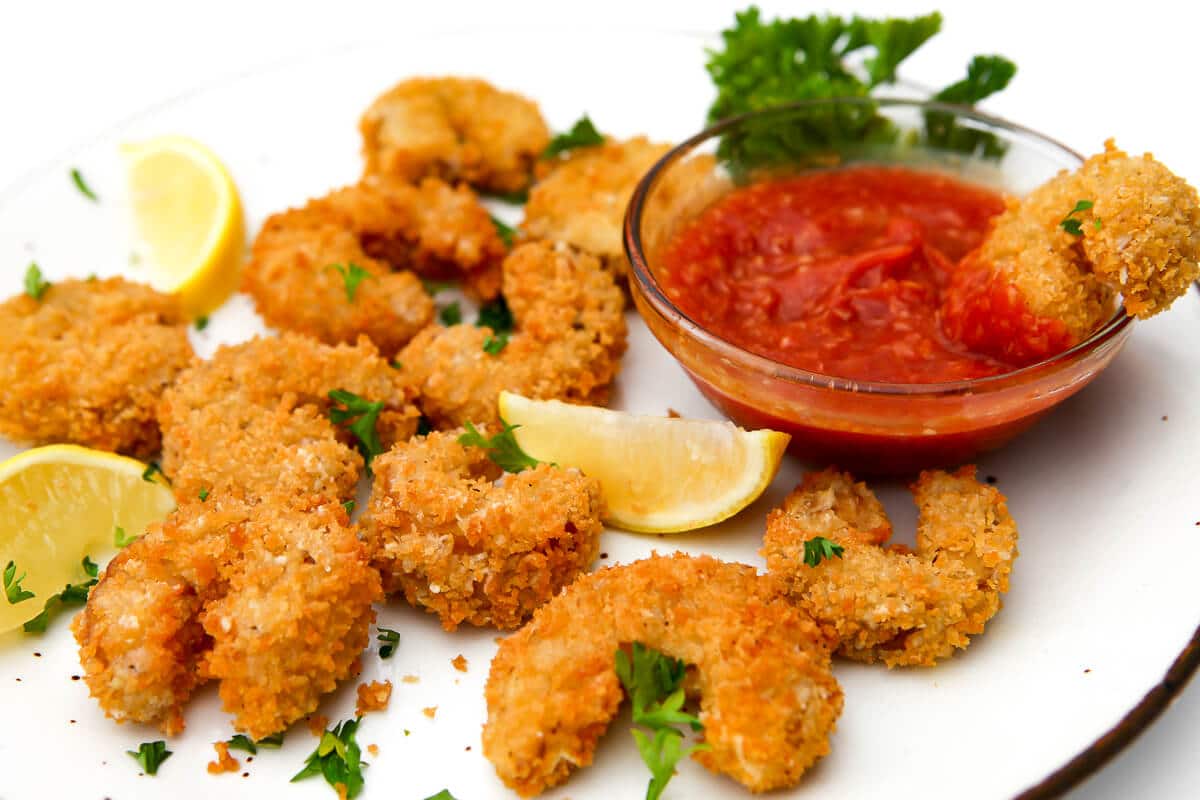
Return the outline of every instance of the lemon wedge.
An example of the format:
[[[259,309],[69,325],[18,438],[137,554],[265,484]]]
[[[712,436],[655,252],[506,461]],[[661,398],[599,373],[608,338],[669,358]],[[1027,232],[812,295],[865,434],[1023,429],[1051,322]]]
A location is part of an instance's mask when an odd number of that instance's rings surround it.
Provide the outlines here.
[[[134,459],[72,445],[54,445],[25,451],[0,463],[0,574],[12,562],[7,590],[0,594],[0,634],[15,629],[41,612],[48,597],[62,591],[65,585],[85,580],[82,561],[86,555],[98,562],[114,550],[115,528],[120,527],[129,536],[141,535],[148,523],[161,520],[177,505],[170,490],[163,484],[142,479],[145,465]],[[16,585],[34,596],[14,604],[9,599]]]
[[[193,317],[206,315],[221,305],[238,288],[245,244],[243,213],[237,190],[226,168],[210,150],[194,140],[177,136],[165,136],[139,143],[123,145],[134,226],[146,258],[142,259],[149,283],[160,291],[178,293],[186,312]]]
[[[608,508],[606,521],[617,527],[640,532],[681,532],[715,524],[737,513],[761,495],[776,474],[790,435],[770,430],[747,431],[727,422],[645,416],[554,401],[537,401],[504,391],[498,399],[503,420],[518,428],[513,432],[519,445],[534,459],[577,467],[601,482]]]

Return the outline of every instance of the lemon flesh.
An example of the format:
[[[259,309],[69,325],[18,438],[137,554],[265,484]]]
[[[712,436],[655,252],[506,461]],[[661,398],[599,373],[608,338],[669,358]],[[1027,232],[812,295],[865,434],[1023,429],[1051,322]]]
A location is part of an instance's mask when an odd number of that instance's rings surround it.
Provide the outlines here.
[[[61,592],[65,585],[86,580],[81,561],[87,556],[100,563],[114,550],[114,530],[118,525],[130,536],[140,535],[149,523],[162,520],[176,505],[170,489],[159,483],[142,480],[145,465],[137,460],[72,445],[54,445],[26,451],[0,463],[0,572],[11,560],[15,565],[14,579],[26,575],[19,585],[35,597],[11,605],[6,594],[0,592],[0,634],[17,628],[40,612],[49,596]]]
[[[642,416],[600,408],[567,404],[557,401],[537,401],[504,391],[499,398],[500,413],[506,422],[519,427],[513,433],[521,447],[534,459],[578,468],[601,482],[608,507],[606,521],[614,526],[637,532],[681,532],[715,524],[737,513],[761,495],[776,474],[790,437],[786,434],[769,430],[747,431],[727,422]]]
[[[183,137],[169,136],[121,147],[126,164],[131,209],[148,280],[157,290],[178,294],[186,312],[193,317],[204,316],[220,306],[238,288],[245,247],[245,232],[242,208],[237,189],[227,169],[214,154],[198,142]]]

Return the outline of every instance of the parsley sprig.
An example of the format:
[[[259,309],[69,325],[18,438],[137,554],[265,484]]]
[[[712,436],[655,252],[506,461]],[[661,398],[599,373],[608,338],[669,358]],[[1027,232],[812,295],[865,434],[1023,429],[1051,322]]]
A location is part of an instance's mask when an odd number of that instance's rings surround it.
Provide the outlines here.
[[[527,454],[520,446],[512,432],[521,426],[513,426],[501,420],[502,431],[489,438],[482,435],[469,420],[464,425],[467,432],[460,435],[457,440],[460,445],[484,448],[491,460],[507,472],[520,472],[528,468],[536,467],[540,462]]]
[[[358,287],[364,280],[374,277],[368,270],[352,262],[345,264],[336,263],[328,266],[335,271],[342,277],[348,302],[354,303]]]
[[[98,202],[99,198],[89,186],[78,168],[72,168],[70,174],[73,182],[77,189],[86,197],[94,202]]]
[[[6,565],[2,574],[4,590],[9,604],[14,605],[34,597],[34,593],[25,590],[21,585],[26,576],[25,572],[16,578],[16,564],[11,559]]]
[[[683,748],[683,734],[674,726],[687,725],[694,731],[701,731],[703,727],[698,717],[682,711],[686,696],[682,685],[686,672],[685,663],[634,641],[630,654],[619,648],[615,654],[615,670],[632,703],[634,723],[650,729],[650,734],[635,728],[632,732],[643,760],[649,768],[652,776],[647,788],[646,800],[657,800],[674,774],[676,765],[688,753],[710,747],[702,743],[687,749]]]
[[[486,327],[492,329],[492,334],[485,339],[482,348],[485,352],[491,355],[497,355],[508,345],[509,337],[515,327],[515,320],[505,298],[501,295],[481,307],[475,325],[479,327]]]
[[[369,473],[372,459],[384,451],[376,430],[378,418],[385,405],[384,401],[370,402],[346,390],[336,389],[329,392],[328,396],[336,405],[329,409],[329,416],[334,425],[345,425],[358,440],[358,447]]]
[[[824,560],[843,557],[844,548],[825,537],[817,536],[804,542],[804,551],[803,562],[810,567],[816,567]]]
[[[361,717],[350,720],[345,720],[333,728],[324,732],[317,747],[306,761],[305,767],[292,778],[290,782],[296,782],[321,774],[328,784],[336,789],[339,784],[344,788],[344,797],[352,798],[361,793],[364,783],[362,772],[361,750],[356,740],[356,733]]]
[[[574,149],[602,145],[605,141],[604,137],[596,128],[588,115],[584,114],[580,119],[575,122],[569,131],[558,134],[552,138],[542,155],[542,159],[549,159]]]
[[[140,764],[144,773],[152,776],[156,774],[160,765],[172,755],[172,751],[166,750],[166,744],[164,739],[140,744],[137,751],[125,751]]]
[[[25,633],[42,633],[46,631],[51,616],[61,607],[69,605],[80,605],[85,604],[89,596],[90,588],[98,582],[99,566],[86,555],[82,562],[84,572],[89,576],[89,580],[76,584],[67,584],[62,591],[51,596],[47,599],[41,612],[22,626]]]
[[[36,300],[40,301],[51,283],[45,280],[41,271],[36,262],[31,262],[27,268],[24,278],[24,290],[26,294]]]
[[[1082,213],[1092,209],[1095,201],[1083,199],[1078,201],[1072,209],[1058,225],[1069,234],[1078,237],[1083,236],[1082,221],[1076,216]],[[1096,230],[1100,230],[1099,217],[1095,221]]]
[[[241,750],[256,755],[258,751],[256,743],[244,734],[235,734],[227,743],[228,748],[232,750]]]
[[[382,643],[378,651],[381,659],[386,659],[391,657],[394,653],[400,642],[400,636],[398,632],[394,630],[382,627],[378,627],[377,640]]]

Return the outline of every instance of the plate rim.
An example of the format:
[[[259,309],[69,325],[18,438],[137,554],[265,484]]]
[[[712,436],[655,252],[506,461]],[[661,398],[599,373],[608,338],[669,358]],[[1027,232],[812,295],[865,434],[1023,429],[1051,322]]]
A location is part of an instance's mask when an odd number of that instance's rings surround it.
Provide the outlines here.
[[[1147,730],[1182,693],[1200,668],[1200,626],[1199,622],[1194,633],[1158,682],[1115,724],[1050,774],[1013,796],[1013,800],[1048,800],[1059,798],[1097,774]],[[30,167],[21,171],[0,187],[0,213],[32,184],[71,160],[72,154],[119,134],[123,130],[147,118],[207,93],[217,91],[247,79],[314,61],[329,59],[364,48],[396,46],[393,38],[365,38],[302,51],[214,76],[211,80],[199,82],[175,94],[164,97],[115,120],[92,133],[81,137]],[[531,26],[506,23],[487,25],[472,23],[462,24],[429,25],[407,31],[402,38],[444,38],[496,31],[529,31]],[[669,36],[694,39],[698,44],[716,39],[720,31],[704,31],[670,27],[619,24],[602,26],[606,31]],[[560,23],[545,23],[533,26],[536,30],[572,34],[578,34],[577,28]]]

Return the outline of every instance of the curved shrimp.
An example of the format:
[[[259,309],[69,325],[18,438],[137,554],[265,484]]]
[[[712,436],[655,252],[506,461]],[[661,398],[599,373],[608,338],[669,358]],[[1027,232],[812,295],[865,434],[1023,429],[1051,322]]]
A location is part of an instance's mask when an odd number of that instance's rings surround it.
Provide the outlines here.
[[[374,617],[371,604],[382,596],[379,581],[341,506],[322,498],[264,498],[260,504],[215,494],[203,502],[186,502],[163,523],[155,525],[111,561],[73,625],[86,682],[107,715],[117,720],[159,724],[166,734],[183,730],[183,706],[194,689],[208,679],[218,679],[224,708],[235,715],[235,727],[257,739],[277,732],[317,707],[320,697],[355,672]]]
[[[1109,140],[1103,153],[1091,157],[1074,173],[1061,173],[1000,214],[980,248],[966,259],[952,282],[943,311],[943,326],[948,336],[972,348],[1021,364],[1034,363],[1084,340],[1114,314],[1116,293],[1120,291],[1127,313],[1144,319],[1166,309],[1200,274],[1200,200],[1195,189],[1150,156],[1130,157]]]
[[[830,470],[806,474],[802,484],[768,518],[763,550],[770,572],[782,580],[792,600],[838,640],[840,655],[870,663],[882,661],[889,666],[930,666],[969,644],[969,637],[979,633],[999,609],[1017,551],[1017,528],[1008,512],[1003,494],[975,480],[973,467],[964,467],[955,473],[923,472],[913,489],[919,512],[915,554],[900,546],[882,549],[892,530],[881,504],[863,483],[855,483],[850,475]],[[843,549],[840,556],[827,556],[813,567],[805,563],[806,541],[822,536]]]
[[[831,673],[829,650],[816,625],[775,594],[774,584],[749,566],[677,554],[650,558],[583,576],[538,611],[525,627],[501,643],[490,669],[486,690],[488,717],[482,735],[484,752],[505,784],[527,797],[563,782],[574,768],[591,764],[598,739],[616,714],[623,694],[614,669],[614,652],[621,646],[637,641],[695,667],[704,740],[712,748],[692,755],[711,771],[726,774],[756,792],[794,785],[809,766],[829,751],[829,739],[842,708],[842,692]]]
[[[628,268],[623,246],[622,228],[625,211],[637,183],[656,161],[670,149],[670,145],[651,142],[644,136],[623,141],[608,139],[603,145],[576,149],[546,164],[545,173],[531,189],[520,229],[533,238],[565,242],[596,257],[617,277],[624,277]]]
[[[487,212],[470,190],[429,178],[417,186],[368,177],[361,182],[268,218],[256,239],[243,278],[243,289],[253,297],[257,308],[271,326],[305,333],[329,344],[353,341],[365,333],[385,352],[395,352],[432,320],[434,305],[415,273],[431,277],[462,276],[469,292],[486,299],[494,295],[499,285],[498,268],[506,249]]]
[[[158,412],[163,431],[163,465],[181,502],[193,499],[202,491],[237,492],[247,494],[319,494],[335,499],[352,498],[363,462],[347,429],[334,426],[328,417],[331,390],[346,390],[371,403],[382,403],[374,427],[383,448],[413,435],[420,415],[411,403],[414,395],[398,373],[364,337],[357,345],[328,346],[298,334],[284,334],[220,348],[212,359],[186,370],[163,396]]]
[[[538,399],[555,399],[592,404],[605,402],[627,343],[623,293],[594,257],[574,252],[565,246],[536,241],[516,247],[502,264],[503,292],[515,322],[515,332],[497,354],[484,349],[493,332],[490,328],[463,324],[446,327],[430,327],[419,333],[398,356],[405,375],[416,385],[422,410],[438,428],[456,427],[466,423],[489,424],[498,421],[497,396],[504,389]]]
[[[397,447],[375,460],[372,495],[362,521],[364,535],[388,592],[403,592],[409,603],[437,614],[448,631],[463,623],[514,628],[594,562],[598,551],[603,503],[598,482],[574,470],[545,465],[503,477],[482,448],[459,445],[456,433],[435,432]]]
[[[175,298],[118,278],[102,280],[68,280],[52,283],[38,299],[23,293],[0,304],[0,378],[6,390],[0,395],[0,435],[37,444],[68,442],[146,457],[158,451],[161,437],[154,410],[162,392],[194,358],[187,336],[186,318]]]
[[[428,176],[469,183],[481,189],[498,193],[516,193],[528,185],[533,166],[549,143],[550,133],[536,103],[515,93],[503,91],[482,80],[471,78],[442,77],[438,78],[415,78],[403,81],[379,96],[364,113],[359,124],[366,175],[378,174],[412,182]]]

